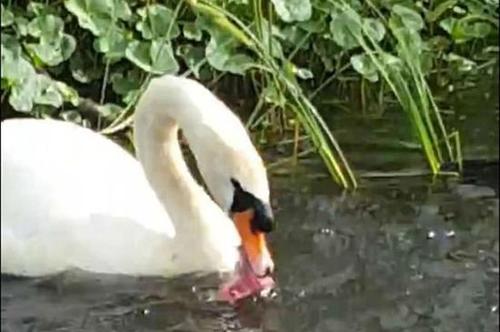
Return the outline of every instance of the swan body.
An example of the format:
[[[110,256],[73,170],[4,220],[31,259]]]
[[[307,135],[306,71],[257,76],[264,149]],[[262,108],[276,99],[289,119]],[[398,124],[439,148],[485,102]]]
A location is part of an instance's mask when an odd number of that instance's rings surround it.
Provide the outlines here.
[[[232,271],[241,259],[238,248],[250,233],[240,226],[236,227],[230,217],[236,197],[234,184],[261,205],[269,206],[269,189],[264,165],[240,121],[225,105],[198,82],[169,75],[152,80],[137,106],[135,118],[135,139],[138,160],[109,139],[90,130],[66,122],[51,120],[17,119],[3,121],[1,125],[1,273],[29,276],[40,276],[77,268],[93,272],[168,276],[191,272]],[[184,161],[177,137],[180,126],[196,159],[198,167],[214,200],[205,191],[192,177]],[[258,244],[259,258],[253,272],[273,265],[270,256],[262,241],[251,241]]]

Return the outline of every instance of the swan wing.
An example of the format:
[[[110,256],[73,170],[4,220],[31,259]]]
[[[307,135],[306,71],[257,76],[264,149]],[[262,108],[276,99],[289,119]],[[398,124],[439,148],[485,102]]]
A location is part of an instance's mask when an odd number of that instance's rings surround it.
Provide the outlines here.
[[[26,268],[28,257],[44,255],[45,266],[31,267],[35,274],[46,273],[70,265],[105,272],[147,272],[153,269],[163,269],[162,256],[157,250],[166,251],[165,242],[175,236],[175,230],[170,218],[148,183],[138,162],[122,148],[110,140],[87,129],[66,122],[49,120],[18,119],[3,121],[1,127],[1,200],[2,272],[7,272],[9,263],[17,269]],[[114,271],[126,268],[130,271]],[[51,258],[46,257],[50,252]]]

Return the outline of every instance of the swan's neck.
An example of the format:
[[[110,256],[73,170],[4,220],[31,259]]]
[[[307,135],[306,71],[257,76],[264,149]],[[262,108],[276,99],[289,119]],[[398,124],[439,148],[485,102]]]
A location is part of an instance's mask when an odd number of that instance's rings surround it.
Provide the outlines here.
[[[203,206],[211,203],[209,197],[192,176],[182,154],[178,138],[178,126],[176,121],[160,109],[151,108],[146,112],[139,112],[136,117],[135,124],[135,130],[137,150],[137,156],[143,167],[150,184],[165,207],[175,225],[179,237],[191,232],[196,225],[196,221],[200,220],[200,210]]]

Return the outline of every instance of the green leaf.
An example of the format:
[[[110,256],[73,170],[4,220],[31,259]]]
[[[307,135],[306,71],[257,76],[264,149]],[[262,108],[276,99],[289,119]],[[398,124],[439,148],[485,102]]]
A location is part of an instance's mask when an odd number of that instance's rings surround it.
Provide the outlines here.
[[[361,19],[358,14],[352,11],[345,11],[341,12],[337,12],[331,14],[332,18],[330,25],[330,31],[335,42],[344,49],[348,50],[359,46],[358,38],[362,37],[361,24]]]
[[[363,25],[364,33],[370,37],[371,38],[378,42],[382,41],[385,35],[386,30],[382,22],[378,19],[366,18],[367,19],[363,19]]]
[[[57,89],[63,98],[63,100],[70,103],[74,106],[78,106],[80,102],[80,98],[77,91],[66,84],[62,82],[58,81],[53,81]]]
[[[45,64],[49,66],[56,66],[70,58],[76,47],[76,41],[74,37],[67,34],[63,34],[60,40],[49,40],[41,39],[39,44],[26,44],[27,48],[32,52]]]
[[[60,107],[63,103],[63,98],[58,89],[54,81],[48,77],[44,75],[37,75],[38,84],[37,85],[37,92],[33,101],[37,104],[46,105],[52,106],[56,108]]]
[[[452,64],[454,68],[457,72],[466,73],[471,71],[477,68],[477,63],[471,60],[461,56],[454,53],[449,53],[445,58],[445,60]]]
[[[36,75],[32,75],[25,78],[18,84],[12,86],[10,92],[9,99],[9,103],[16,111],[23,112],[30,112],[33,107],[34,100],[36,96],[38,86],[37,85],[37,80]]]
[[[27,8],[28,13],[30,14],[29,17],[45,16],[46,14],[58,15],[57,11],[56,6],[52,6],[48,4],[50,2],[46,1],[47,4],[42,3],[34,1],[29,1]]]
[[[179,29],[176,23],[173,11],[163,5],[153,4],[154,5],[149,5],[139,9],[138,13],[141,19],[136,25],[136,29],[141,32],[144,39],[153,39],[166,38],[169,40],[177,37],[180,33]],[[169,36],[167,34],[171,25],[172,25]]]
[[[440,21],[439,26],[449,34],[455,42],[459,44],[464,43],[472,39],[484,38],[490,34],[491,30],[491,26],[487,23],[478,21],[474,21],[470,20],[470,16],[467,16],[460,19],[456,19],[452,17],[447,18]]]
[[[210,36],[210,40],[205,49],[205,56],[209,64],[214,68],[220,71],[227,71],[234,74],[242,74],[247,70],[255,65],[254,59],[242,52],[239,48],[241,44],[239,39],[234,38],[232,35],[221,29],[212,21],[202,16],[199,16],[196,22],[199,27],[209,32]]]
[[[115,61],[119,60],[125,56],[125,52],[127,48],[130,41],[128,37],[127,31],[118,27],[113,25],[105,32],[98,38],[94,42],[94,46],[95,50],[101,53],[104,53],[106,58]]]
[[[427,13],[426,17],[429,22],[434,22],[438,20],[445,12],[452,8],[456,5],[458,1],[456,0],[448,0],[440,3],[432,10]]]
[[[316,18],[311,18],[310,20],[298,23],[298,27],[303,30],[312,33],[318,33],[322,32],[327,28],[324,15],[320,17]]]
[[[202,39],[202,30],[198,28],[196,24],[190,22],[183,24],[183,34],[185,38],[190,40],[201,41]]]
[[[172,49],[170,43],[161,43],[158,41],[144,42],[134,41],[129,44],[126,50],[126,58],[145,71],[156,74],[176,73],[179,69],[178,64],[173,55]]]
[[[454,34],[453,33],[454,28],[458,20],[452,17],[447,17],[449,18],[444,19],[439,22],[439,26],[450,35]]]
[[[312,13],[312,9],[311,4],[309,0],[271,0],[278,15],[284,22],[305,21],[311,18]]]
[[[64,111],[60,113],[60,117],[65,121],[72,122],[77,124],[81,124],[82,122],[82,118],[79,112],[75,110],[67,110],[69,111]]]
[[[231,37],[216,37],[212,36],[205,50],[205,55],[210,65],[220,71],[227,71],[234,74],[238,74],[242,75],[247,70],[255,65],[254,60],[248,55],[235,51],[234,44],[231,43]]]
[[[36,71],[32,66],[22,55],[22,50],[16,38],[7,34],[2,34],[1,39],[1,68],[2,88],[10,88],[9,103],[15,110],[22,112],[28,112],[32,109],[35,96],[37,89]]]
[[[63,20],[59,17],[52,15],[45,15],[38,17],[34,18],[28,25],[28,33],[32,36],[38,38],[42,38],[46,40],[56,40],[61,39],[64,28],[64,24]]]
[[[96,61],[89,56],[89,52],[80,51],[76,54],[70,58],[70,68],[72,76],[76,81],[83,83],[89,83],[98,79],[102,76],[103,71],[101,63],[96,63]]]
[[[276,38],[275,39],[274,34],[278,29],[274,26],[271,27],[271,39],[269,35],[268,22],[267,20],[263,19],[263,24],[264,28],[262,32],[262,42],[266,50],[271,50],[271,52],[272,56],[281,59],[285,57],[283,51],[280,41]]]
[[[109,120],[113,120],[117,118],[123,110],[120,106],[110,103],[108,103],[103,105],[99,105],[97,108],[100,114],[105,118]]]
[[[335,68],[335,55],[340,53],[341,49],[334,43],[327,39],[319,39],[312,45],[314,51],[320,58],[326,71],[331,73]]]
[[[14,21],[14,16],[12,12],[8,9],[4,8],[3,4],[1,4],[1,27],[3,28],[11,25]]]
[[[131,15],[130,9],[124,0],[66,0],[64,2],[66,9],[76,16],[81,27],[90,31],[95,35],[98,36],[102,34],[106,31],[119,19],[127,20]]]
[[[379,78],[377,68],[368,54],[360,54],[351,56],[350,60],[351,64],[355,70],[359,73],[366,79],[372,82],[377,82]]]
[[[406,27],[410,30],[419,31],[424,28],[424,22],[420,14],[413,10],[407,7],[397,4],[392,7],[392,12],[391,19],[395,19],[397,17],[399,20],[400,24]]]
[[[29,20],[24,17],[20,16],[16,16],[14,20],[16,26],[16,30],[19,35],[24,37],[28,35],[28,30]]]
[[[22,85],[24,81],[35,75],[35,70],[32,66],[22,55],[22,49],[16,38],[7,34],[2,34],[1,39],[1,64],[0,68],[1,72],[1,78],[7,81],[9,86]]]
[[[126,75],[120,72],[115,73],[111,75],[111,80],[113,91],[118,94],[122,96],[123,102],[127,104],[132,101],[134,96],[138,93],[142,85],[143,79],[143,72],[138,68],[134,68],[128,71],[127,71]]]
[[[176,50],[176,55],[182,58],[190,70],[192,71],[196,78],[200,78],[200,69],[204,63],[205,55],[204,48],[195,46],[189,44],[185,44],[179,46]]]
[[[63,33],[64,29],[64,23],[62,19],[56,16],[50,14],[34,18],[29,24],[27,30],[30,35],[40,40],[38,44],[31,43],[26,45],[32,54],[39,60],[45,64],[51,66],[55,66],[68,59],[74,51],[76,47],[76,41],[73,36]]]
[[[413,57],[421,54],[423,50],[423,44],[420,35],[417,31],[408,29],[403,27],[399,28],[395,28],[391,27],[392,32],[397,37],[398,43],[396,47],[399,55],[403,58],[408,56]]]

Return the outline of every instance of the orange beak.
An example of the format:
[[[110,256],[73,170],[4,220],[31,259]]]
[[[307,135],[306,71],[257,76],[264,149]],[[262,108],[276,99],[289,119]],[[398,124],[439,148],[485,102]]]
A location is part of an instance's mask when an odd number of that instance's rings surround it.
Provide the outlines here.
[[[241,238],[244,251],[246,254],[255,274],[260,277],[270,274],[274,270],[274,265],[267,246],[265,235],[263,232],[252,230],[251,223],[254,216],[254,211],[250,209],[245,211],[233,213],[232,217],[234,221]]]

